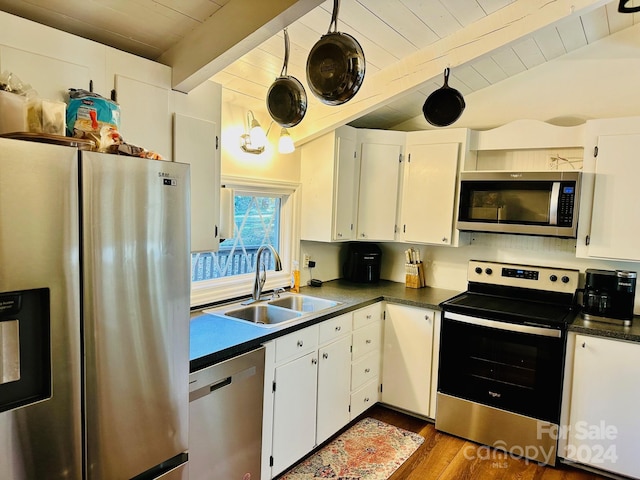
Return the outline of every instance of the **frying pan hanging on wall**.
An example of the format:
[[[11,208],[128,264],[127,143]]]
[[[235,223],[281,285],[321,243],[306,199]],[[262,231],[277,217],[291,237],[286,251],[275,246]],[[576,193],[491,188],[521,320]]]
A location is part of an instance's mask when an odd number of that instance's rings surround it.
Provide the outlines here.
[[[276,79],[270,87],[267,94],[267,106],[269,113],[275,122],[286,129],[294,126],[301,122],[305,115],[307,108],[307,97],[306,92],[301,82],[294,77],[287,74],[287,70],[289,55],[289,39],[286,27],[284,31],[285,51],[284,62],[280,76]]]
[[[426,100],[423,106],[423,113],[427,121],[432,125],[441,127],[450,125],[456,121],[460,117],[464,110],[466,105],[463,97],[459,91],[448,86],[448,81],[450,70],[447,66],[444,72],[444,83],[442,87],[432,92]]]
[[[313,94],[323,103],[329,105],[340,105],[353,98],[363,83],[365,72],[365,58],[362,48],[356,39],[349,34],[337,32],[337,20],[339,8],[339,0],[334,0],[332,17],[328,32],[313,46],[308,57],[306,67],[308,84]]]

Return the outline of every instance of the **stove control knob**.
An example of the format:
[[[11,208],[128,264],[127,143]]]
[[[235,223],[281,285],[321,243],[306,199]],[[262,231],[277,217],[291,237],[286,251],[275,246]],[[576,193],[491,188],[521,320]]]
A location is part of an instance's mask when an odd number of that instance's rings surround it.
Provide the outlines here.
[[[476,267],[475,269],[475,273],[477,274],[481,274],[482,272],[482,268],[480,267]]]
[[[555,282],[559,279],[558,278],[555,274],[551,274],[553,275],[550,275],[549,279],[551,282]]]
[[[486,267],[485,272],[487,275],[491,275],[493,272],[491,268],[487,268]]]
[[[568,276],[563,276],[561,280],[564,284],[569,283],[570,279]]]

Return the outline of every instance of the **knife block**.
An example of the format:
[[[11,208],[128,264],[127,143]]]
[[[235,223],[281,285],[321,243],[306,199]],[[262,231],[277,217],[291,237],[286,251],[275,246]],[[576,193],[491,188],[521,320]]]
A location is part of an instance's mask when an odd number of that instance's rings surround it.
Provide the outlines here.
[[[422,288],[426,286],[424,270],[424,266],[422,262],[416,263],[405,263],[406,277],[405,282],[407,288]]]

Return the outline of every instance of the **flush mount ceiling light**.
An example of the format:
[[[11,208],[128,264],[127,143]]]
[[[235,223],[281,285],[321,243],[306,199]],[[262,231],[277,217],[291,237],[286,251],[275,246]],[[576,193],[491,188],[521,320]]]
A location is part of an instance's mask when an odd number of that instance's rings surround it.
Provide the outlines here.
[[[247,133],[241,134],[241,149],[247,153],[260,154],[264,152],[266,143],[266,134],[250,109],[247,113]]]
[[[264,152],[267,141],[267,137],[274,122],[271,122],[266,134],[255,117],[252,111],[249,110],[247,114],[247,132],[240,136],[240,147],[245,152],[258,155]],[[282,127],[278,143],[278,152],[282,154],[287,154],[295,151],[295,147],[292,139],[287,129]]]

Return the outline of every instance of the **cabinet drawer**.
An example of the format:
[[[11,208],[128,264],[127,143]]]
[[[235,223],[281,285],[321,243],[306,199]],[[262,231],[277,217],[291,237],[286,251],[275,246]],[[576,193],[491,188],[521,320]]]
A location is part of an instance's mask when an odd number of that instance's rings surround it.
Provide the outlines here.
[[[352,420],[379,401],[379,384],[377,380],[374,380],[366,384],[356,391],[351,394],[351,420]]]
[[[275,339],[275,361],[278,363],[304,354],[318,347],[318,324],[313,326],[300,330],[279,338]]]
[[[372,352],[353,362],[351,370],[351,389],[355,390],[357,389],[369,381],[379,378],[380,366],[380,352]]]
[[[354,331],[353,334],[353,339],[352,358],[356,359],[366,354],[374,351],[379,352],[381,351],[382,324],[381,320]]]
[[[351,332],[352,318],[352,313],[347,313],[327,320],[319,324],[319,344],[323,344],[331,341],[343,335]]]
[[[353,312],[353,328],[354,330],[362,327],[376,320],[381,319],[382,308],[381,307],[382,304],[379,302],[364,308],[357,310]]]

